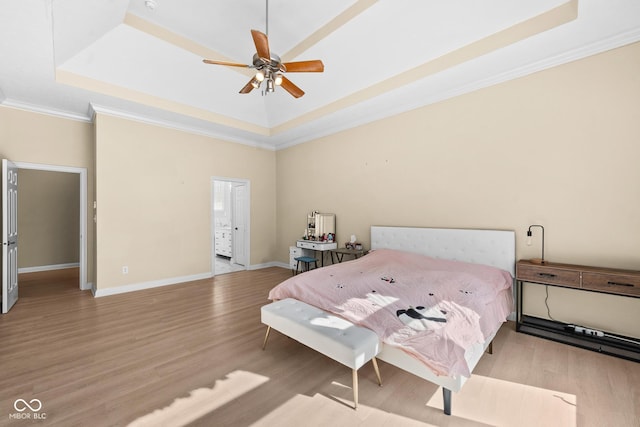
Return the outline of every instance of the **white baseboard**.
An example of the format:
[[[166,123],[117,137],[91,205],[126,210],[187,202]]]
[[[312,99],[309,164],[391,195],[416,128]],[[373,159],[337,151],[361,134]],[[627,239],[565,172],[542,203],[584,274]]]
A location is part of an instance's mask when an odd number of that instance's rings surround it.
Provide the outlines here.
[[[288,264],[280,262],[274,261],[266,263],[252,265],[248,267],[247,266],[247,270],[256,270],[264,268],[275,267],[290,268]]]
[[[71,268],[77,268],[81,265],[78,263],[68,263],[64,264],[46,265],[42,266],[28,267],[18,268],[18,274],[27,273],[47,271],[57,270]]]
[[[92,292],[95,297],[100,297],[114,295],[159,287],[183,283],[198,280],[207,279],[213,277],[211,272],[198,274],[157,280],[120,286],[102,289],[97,289],[92,285]]]
[[[185,276],[171,278],[139,283],[126,285],[103,289],[96,289],[94,284],[92,282],[90,288],[95,298],[96,297],[100,297],[148,289],[204,279],[212,278],[213,276],[210,272],[193,275]],[[276,261],[262,264],[256,264],[248,266],[246,270],[255,270],[272,267],[278,267],[290,269],[289,263],[275,262]]]

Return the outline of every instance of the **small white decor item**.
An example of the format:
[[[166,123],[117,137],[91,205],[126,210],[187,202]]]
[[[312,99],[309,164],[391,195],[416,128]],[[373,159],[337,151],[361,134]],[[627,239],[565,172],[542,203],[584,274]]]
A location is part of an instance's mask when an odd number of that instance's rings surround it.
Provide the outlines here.
[[[350,242],[350,243],[354,244],[356,241],[356,237],[355,235],[351,235]]]

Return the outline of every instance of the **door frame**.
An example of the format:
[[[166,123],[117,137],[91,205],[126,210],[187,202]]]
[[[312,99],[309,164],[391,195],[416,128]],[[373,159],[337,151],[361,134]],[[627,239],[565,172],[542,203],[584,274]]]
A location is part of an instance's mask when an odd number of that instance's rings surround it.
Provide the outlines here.
[[[250,208],[251,188],[249,179],[233,178],[216,176],[212,176],[210,181],[211,191],[210,210],[211,220],[210,224],[211,248],[211,257],[210,261],[211,265],[211,272],[212,276],[215,276],[215,261],[216,257],[215,250],[215,211],[214,207],[215,195],[215,181],[221,181],[234,183],[238,183],[246,185],[247,192],[247,196],[245,200],[245,212],[246,216],[245,221],[246,229],[244,241],[245,255],[246,262],[244,268],[248,271],[250,264],[250,221],[251,217]]]
[[[79,189],[80,193],[79,214],[79,234],[80,238],[79,255],[79,286],[80,290],[85,290],[90,289],[87,280],[87,242],[86,238],[87,234],[87,168],[65,166],[41,164],[25,162],[21,162],[13,161],[19,169],[25,169],[45,171],[71,173],[79,174]]]

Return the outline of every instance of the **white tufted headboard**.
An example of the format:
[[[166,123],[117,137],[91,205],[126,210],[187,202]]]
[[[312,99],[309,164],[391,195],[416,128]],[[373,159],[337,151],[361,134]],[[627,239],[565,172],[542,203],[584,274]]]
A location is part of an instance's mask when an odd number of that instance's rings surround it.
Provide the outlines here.
[[[387,248],[421,254],[437,258],[469,262],[493,266],[508,271],[515,278],[515,231],[501,230],[460,229],[401,227],[371,226],[371,249]]]

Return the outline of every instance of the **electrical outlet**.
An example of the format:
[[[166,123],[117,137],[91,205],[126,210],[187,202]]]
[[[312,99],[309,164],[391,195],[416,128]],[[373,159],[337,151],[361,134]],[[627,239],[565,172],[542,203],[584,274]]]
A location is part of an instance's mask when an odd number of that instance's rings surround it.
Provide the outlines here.
[[[122,274],[124,275],[128,274],[128,266],[123,266],[122,269]]]

